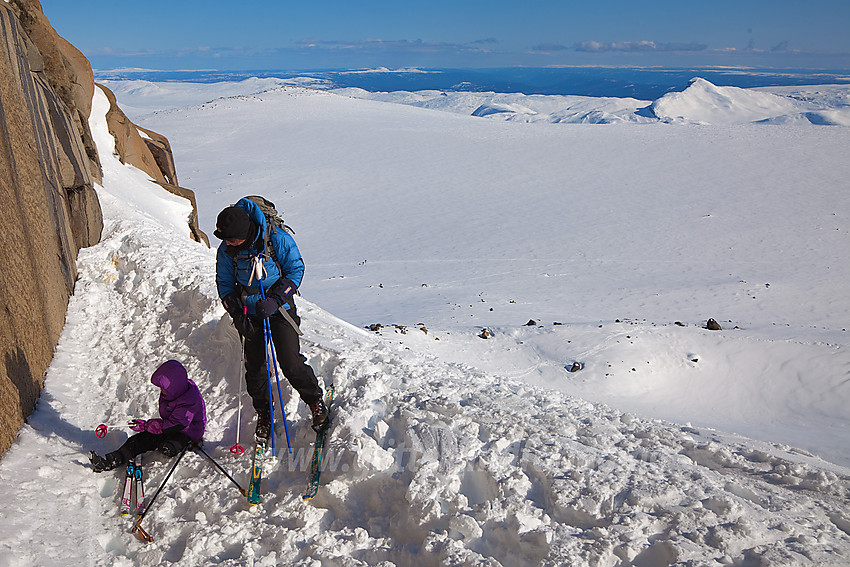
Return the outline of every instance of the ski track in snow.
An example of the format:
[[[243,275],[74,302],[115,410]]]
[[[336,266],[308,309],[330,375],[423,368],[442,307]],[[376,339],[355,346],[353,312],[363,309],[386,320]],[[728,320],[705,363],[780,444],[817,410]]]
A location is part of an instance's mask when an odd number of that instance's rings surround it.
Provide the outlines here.
[[[92,433],[97,423],[121,424],[129,418],[156,415],[157,390],[149,382],[150,373],[165,359],[178,358],[201,388],[210,418],[205,449],[246,484],[250,457],[232,458],[228,449],[235,439],[240,350],[238,338],[214,293],[214,252],[188,240],[186,231],[126,202],[119,189],[134,172],[102,149],[106,186],[98,190],[106,219],[102,242],[80,252],[77,287],[39,405],[0,464],[0,564],[14,567],[36,565],[378,565],[382,566],[495,565],[656,566],[685,565],[847,565],[850,561],[850,470],[815,459],[788,446],[735,438],[710,430],[645,419],[437,357],[352,326],[307,301],[299,301],[305,335],[302,350],[323,381],[336,384],[335,414],[319,496],[306,503],[299,498],[306,485],[311,441],[307,407],[290,397],[285,402],[294,449],[289,456],[282,437],[264,483],[262,504],[251,510],[235,488],[200,456],[187,454],[143,525],[155,540],[146,545],[129,533],[132,521],[116,514],[123,473],[92,474],[85,452],[111,450],[127,437],[119,427],[101,441]],[[167,470],[167,458],[146,458],[147,493],[150,498]],[[252,411],[244,408],[240,440],[250,447]],[[103,131],[93,112],[93,130]]]

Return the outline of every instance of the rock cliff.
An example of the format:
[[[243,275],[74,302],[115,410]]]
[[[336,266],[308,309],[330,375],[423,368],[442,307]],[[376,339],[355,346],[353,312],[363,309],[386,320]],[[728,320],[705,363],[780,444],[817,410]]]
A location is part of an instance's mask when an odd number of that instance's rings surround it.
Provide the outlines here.
[[[0,347],[3,359],[0,369],[0,454],[9,447],[22,423],[33,410],[62,327],[69,296],[73,293],[76,276],[76,257],[79,249],[99,242],[103,221],[95,187],[101,178],[99,158],[88,125],[95,83],[89,61],[76,49],[57,34],[50,25],[37,0],[12,0],[0,2],[0,187],[2,202],[0,209]],[[141,169],[165,189],[191,200],[194,209],[194,193],[178,186],[170,146],[163,136],[144,130],[144,138],[112,99],[108,122],[122,160]],[[197,240],[206,242],[206,237],[197,227],[197,213],[187,220]]]

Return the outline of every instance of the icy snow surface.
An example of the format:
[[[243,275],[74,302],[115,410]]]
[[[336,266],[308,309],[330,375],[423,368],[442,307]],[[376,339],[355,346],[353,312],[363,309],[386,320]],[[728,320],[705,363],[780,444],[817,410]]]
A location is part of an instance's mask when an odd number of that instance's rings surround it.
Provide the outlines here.
[[[849,130],[802,119],[734,125],[809,112],[846,113],[846,96],[834,89],[778,94],[772,112],[761,112],[774,99],[715,88],[744,109],[728,111],[696,81],[668,117],[634,114],[650,101],[599,101],[613,125],[524,124],[478,108],[556,115],[559,105],[512,96],[468,100],[448,113],[410,106],[411,93],[398,93],[400,105],[286,86],[212,101],[209,90],[239,87],[156,84],[147,93],[178,89],[181,103],[213,102],[155,113],[152,99],[129,97],[140,125],[166,134],[175,147],[181,184],[197,191],[202,227],[210,236],[217,211],[244,194],[261,193],[275,200],[293,226],[308,267],[299,310],[303,318],[303,351],[325,384],[336,384],[336,414],[319,496],[303,503],[311,438],[305,405],[285,396],[294,453],[279,452],[268,473],[262,505],[251,510],[237,490],[202,458],[188,454],[143,524],[155,541],[145,544],[129,533],[132,521],[116,514],[122,473],[91,473],[84,454],[111,450],[127,437],[119,427],[99,441],[92,428],[156,414],[157,391],[147,379],[168,357],[182,360],[205,396],[210,420],[205,449],[246,485],[250,460],[228,453],[237,436],[240,353],[237,335],[217,300],[213,280],[214,252],[188,239],[187,207],[114,158],[105,123],[106,98],[97,91],[90,122],[104,166],[104,186],[97,188],[106,219],[102,242],[79,253],[80,278],[38,408],[0,464],[0,565],[499,565],[654,566],[685,565],[847,565],[850,561],[847,321]],[[151,454],[146,462],[149,497],[164,476],[169,460]],[[254,418],[243,395],[240,440],[248,447]],[[591,100],[562,101],[561,111],[580,102],[583,113],[593,112]],[[724,331],[704,330],[706,317],[717,317]],[[378,321],[385,325],[377,334],[363,328]]]

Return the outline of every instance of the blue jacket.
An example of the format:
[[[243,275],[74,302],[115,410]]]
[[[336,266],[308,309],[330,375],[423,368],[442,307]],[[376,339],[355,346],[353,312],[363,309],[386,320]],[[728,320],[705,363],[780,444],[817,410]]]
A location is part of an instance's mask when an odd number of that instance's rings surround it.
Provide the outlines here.
[[[219,296],[223,298],[231,293],[240,289],[247,293],[245,303],[249,315],[256,315],[256,303],[262,298],[256,277],[250,284],[253,257],[263,252],[266,223],[265,215],[253,201],[243,198],[236,205],[246,210],[251,220],[259,226],[258,236],[248,249],[242,251],[234,257],[227,253],[227,246],[224,241],[218,246],[216,264],[216,283]],[[293,282],[296,286],[300,286],[304,271],[304,264],[299,250],[292,236],[285,230],[272,226],[270,240],[277,257],[277,265],[273,258],[263,256],[263,263],[265,270],[262,289],[267,290],[282,276]],[[283,304],[284,309],[290,309],[290,304]]]

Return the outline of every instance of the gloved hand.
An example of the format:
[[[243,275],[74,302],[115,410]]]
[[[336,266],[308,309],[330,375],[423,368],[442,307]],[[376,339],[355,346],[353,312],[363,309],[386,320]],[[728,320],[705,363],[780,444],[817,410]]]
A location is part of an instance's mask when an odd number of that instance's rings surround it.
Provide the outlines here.
[[[238,331],[243,337],[252,336],[255,334],[255,329],[250,317],[246,315],[240,314],[233,319],[234,325]]]
[[[131,426],[131,430],[138,432],[146,432],[158,435],[162,433],[162,418],[154,418],[149,420],[139,419],[134,419],[130,422]]]
[[[158,435],[162,433],[162,418],[156,418],[145,421],[145,431],[152,434]]]
[[[266,296],[275,298],[280,306],[291,302],[294,295],[297,291],[297,286],[290,280],[282,276],[266,291]]]
[[[238,315],[242,315],[244,306],[239,292],[235,291],[221,298],[223,306],[230,316],[235,320]]]
[[[267,297],[258,301],[255,308],[257,317],[264,319],[275,313],[280,307],[280,303],[273,297]]]
[[[246,313],[246,310],[240,294],[237,290],[221,298],[223,306],[233,320],[234,325],[242,336],[249,336],[254,334],[254,327]]]

